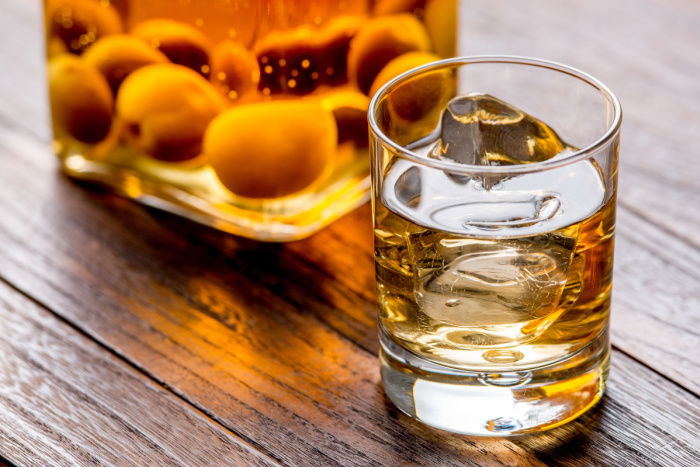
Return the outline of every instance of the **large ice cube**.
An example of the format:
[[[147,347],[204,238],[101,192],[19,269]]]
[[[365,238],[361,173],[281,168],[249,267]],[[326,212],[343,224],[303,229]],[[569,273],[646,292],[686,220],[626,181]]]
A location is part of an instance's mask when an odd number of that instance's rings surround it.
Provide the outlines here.
[[[520,332],[534,321],[546,321],[548,316],[556,312],[567,280],[567,273],[573,256],[575,239],[555,234],[545,234],[526,239],[494,240],[467,239],[449,234],[431,231],[411,236],[409,247],[416,266],[414,290],[421,310],[432,319],[453,326],[489,329],[494,326],[512,326]]]
[[[573,149],[560,139],[554,130],[542,122],[505,102],[487,94],[472,94],[453,98],[442,113],[440,139],[431,152],[431,157],[450,159],[464,164],[477,165],[511,165],[545,161],[563,152]],[[484,186],[488,189],[504,177],[490,176],[483,180]],[[457,181],[467,181],[464,177],[452,176]]]

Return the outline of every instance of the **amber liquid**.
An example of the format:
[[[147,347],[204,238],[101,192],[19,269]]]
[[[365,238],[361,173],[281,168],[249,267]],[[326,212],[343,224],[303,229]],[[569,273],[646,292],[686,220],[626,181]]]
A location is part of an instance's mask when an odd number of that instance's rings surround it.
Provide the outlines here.
[[[423,358],[450,367],[473,371],[535,368],[568,358],[598,337],[606,329],[610,306],[615,215],[615,196],[606,199],[599,167],[584,160],[558,174],[567,178],[574,172],[578,184],[565,183],[571,188],[559,194],[560,215],[552,218],[563,226],[552,230],[544,229],[536,223],[518,228],[484,230],[482,236],[466,230],[457,222],[452,226],[436,225],[437,214],[444,211],[444,197],[412,199],[411,206],[402,205],[398,195],[406,178],[387,176],[382,194],[375,202],[375,253],[381,327],[397,344]],[[559,175],[554,171],[524,177],[540,177],[543,186]],[[454,199],[469,199],[469,188],[455,183],[454,188],[465,190],[467,194]],[[583,219],[566,219],[577,212],[589,212]],[[402,170],[401,164],[389,164],[386,172]],[[483,191],[482,181],[473,181],[476,191]],[[507,200],[507,190],[492,195]],[[493,204],[484,204],[488,215],[494,211]],[[441,186],[453,183],[441,178]]]
[[[267,223],[311,226],[357,202],[367,190],[368,144],[366,117],[370,84],[386,64],[403,54],[417,51],[437,57],[454,54],[454,0],[408,1],[405,7],[392,2],[317,0],[192,0],[187,2],[118,0],[45,0],[45,21],[55,148],[69,174],[110,184],[126,195],[138,199],[157,198],[196,215],[190,216],[217,226],[217,215],[242,226],[241,234],[252,236]],[[238,118],[249,126],[224,122],[217,133],[210,127],[233,108],[244,112],[251,106],[265,104],[264,112]],[[275,103],[291,101],[305,104],[298,113]],[[196,77],[168,71],[172,64],[192,70]],[[398,37],[407,22],[420,34]],[[154,50],[155,56],[132,42],[134,38]],[[144,68],[162,67],[148,77]],[[392,52],[381,45],[396,44]],[[295,118],[312,124],[296,125]]]

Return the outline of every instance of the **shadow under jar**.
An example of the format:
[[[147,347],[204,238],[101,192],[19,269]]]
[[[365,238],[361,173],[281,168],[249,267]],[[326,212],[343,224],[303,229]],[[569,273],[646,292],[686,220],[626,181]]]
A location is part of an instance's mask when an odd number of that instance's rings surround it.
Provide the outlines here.
[[[399,76],[377,92],[370,105],[372,181],[382,380],[387,394],[400,410],[430,425],[454,432],[477,435],[512,435],[545,430],[572,420],[591,408],[603,395],[609,367],[609,333],[619,136],[621,112],[619,101],[599,80],[567,66],[534,59],[496,56],[458,58],[435,62]]]
[[[289,0],[194,0],[179,2],[159,0],[44,0],[44,16],[50,98],[55,150],[66,173],[74,177],[106,184],[127,197],[229,232],[265,241],[288,241],[308,236],[366,200],[369,188],[366,112],[372,92],[394,76],[415,66],[454,54],[456,0],[385,1]]]

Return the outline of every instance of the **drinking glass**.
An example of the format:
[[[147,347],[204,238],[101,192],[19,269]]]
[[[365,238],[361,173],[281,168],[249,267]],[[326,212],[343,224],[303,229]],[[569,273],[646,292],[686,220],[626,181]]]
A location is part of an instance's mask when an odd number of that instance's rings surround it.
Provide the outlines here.
[[[584,72],[553,62],[522,57],[480,56],[441,60],[404,73],[381,88],[371,101],[368,116],[371,133],[372,193],[379,317],[381,375],[386,394],[401,411],[427,424],[449,431],[475,435],[512,435],[549,429],[574,419],[592,407],[603,395],[609,367],[609,324],[621,107],[617,98],[604,84]]]

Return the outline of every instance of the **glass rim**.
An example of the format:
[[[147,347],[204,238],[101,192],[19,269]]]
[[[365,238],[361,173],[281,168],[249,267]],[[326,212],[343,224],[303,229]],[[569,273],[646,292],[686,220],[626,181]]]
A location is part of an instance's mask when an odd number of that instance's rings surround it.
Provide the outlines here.
[[[399,155],[420,165],[464,175],[470,175],[476,172],[494,174],[518,174],[538,172],[562,167],[589,158],[605,147],[619,132],[622,120],[622,111],[619,99],[608,87],[595,77],[576,68],[553,61],[523,56],[505,55],[477,55],[448,58],[436,61],[411,69],[397,76],[382,86],[371,99],[368,111],[368,121],[371,132],[384,144],[395,150]],[[564,158],[526,164],[499,166],[471,165],[452,161],[426,158],[395,142],[380,129],[376,120],[376,109],[380,101],[393,89],[406,80],[423,73],[443,68],[453,68],[457,65],[469,65],[479,63],[497,63],[523,65],[543,68],[567,74],[584,82],[601,92],[613,106],[613,118],[605,132],[597,139],[588,145],[571,153]]]

